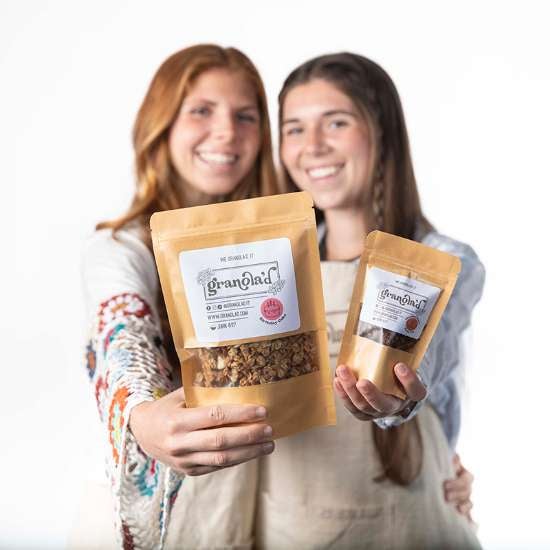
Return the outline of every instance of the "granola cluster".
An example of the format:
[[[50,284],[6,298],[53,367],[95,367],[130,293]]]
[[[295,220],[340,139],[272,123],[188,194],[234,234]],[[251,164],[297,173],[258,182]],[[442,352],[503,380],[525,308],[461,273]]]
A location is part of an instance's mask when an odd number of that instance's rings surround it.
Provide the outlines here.
[[[206,387],[240,387],[273,382],[298,376],[319,370],[316,345],[313,333],[305,333],[288,337],[257,342],[211,348],[199,348],[198,355],[202,370],[195,373],[194,385]]]

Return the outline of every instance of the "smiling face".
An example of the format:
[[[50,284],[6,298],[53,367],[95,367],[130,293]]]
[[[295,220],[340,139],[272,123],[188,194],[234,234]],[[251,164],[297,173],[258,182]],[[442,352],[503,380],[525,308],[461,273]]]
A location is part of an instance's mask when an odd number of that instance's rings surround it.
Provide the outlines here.
[[[169,137],[169,149],[172,163],[179,175],[195,193],[209,196],[224,195],[232,192],[251,171],[259,152],[261,139],[260,134],[260,114],[255,90],[246,77],[243,72],[219,68],[212,68],[198,76],[182,103],[179,113],[170,130]]]
[[[364,117],[349,97],[328,81],[320,79],[314,79],[306,83],[298,85],[289,91],[282,106],[281,146],[281,159],[291,178],[298,187],[311,193],[316,206],[322,210],[337,209],[362,208],[367,197],[366,188],[371,170],[371,142],[369,129]]]

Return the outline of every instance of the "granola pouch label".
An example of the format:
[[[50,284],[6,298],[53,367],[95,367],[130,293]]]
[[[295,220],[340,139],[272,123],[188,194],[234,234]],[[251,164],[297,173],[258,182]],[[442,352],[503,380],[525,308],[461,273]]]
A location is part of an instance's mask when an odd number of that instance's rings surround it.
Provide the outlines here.
[[[361,309],[359,317],[362,322],[383,328],[417,340],[422,333],[441,291],[439,287],[405,276],[375,267],[369,267],[368,272],[369,284],[365,286]]]
[[[300,319],[291,244],[288,237],[261,241],[184,251],[179,254],[180,269],[194,327],[198,340],[205,343],[211,343],[238,339],[244,334],[250,337],[265,336],[294,331],[300,329]]]

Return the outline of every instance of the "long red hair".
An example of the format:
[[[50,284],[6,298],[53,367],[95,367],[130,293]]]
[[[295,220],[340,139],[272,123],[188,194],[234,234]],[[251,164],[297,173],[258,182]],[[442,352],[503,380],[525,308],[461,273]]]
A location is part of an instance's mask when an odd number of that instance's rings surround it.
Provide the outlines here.
[[[186,207],[183,189],[186,184],[176,171],[170,158],[168,140],[170,129],[177,116],[183,101],[197,77],[209,69],[222,68],[241,73],[250,83],[256,92],[260,121],[261,144],[259,154],[251,171],[230,195],[213,199],[217,201],[233,200],[275,194],[277,190],[276,176],[272,155],[271,134],[265,90],[257,69],[248,57],[235,48],[224,48],[211,44],[200,44],[179,51],[167,58],[156,72],[138,112],[133,129],[133,143],[135,154],[136,190],[130,206],[126,213],[116,219],[99,223],[95,229],[110,228],[116,230],[135,220],[144,228],[144,236],[147,242],[149,218],[153,212]]]

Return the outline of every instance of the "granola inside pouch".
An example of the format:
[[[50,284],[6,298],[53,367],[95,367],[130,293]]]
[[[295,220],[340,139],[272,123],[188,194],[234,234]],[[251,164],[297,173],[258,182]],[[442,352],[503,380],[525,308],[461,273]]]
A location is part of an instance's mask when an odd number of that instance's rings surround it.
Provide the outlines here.
[[[379,231],[373,231],[367,236],[359,267],[338,360],[338,364],[345,364],[354,370],[357,377],[369,379],[382,391],[402,398],[406,396],[393,371],[393,367],[399,362],[405,362],[412,370],[417,370],[448,302],[460,270],[460,258],[416,242]]]
[[[189,407],[228,403],[265,405],[276,439],[316,426],[335,424],[335,409],[328,363],[327,337],[315,219],[310,196],[306,193],[286,194],[155,213],[151,218],[153,247],[175,346],[180,360],[186,402]]]

